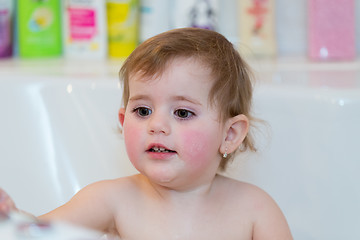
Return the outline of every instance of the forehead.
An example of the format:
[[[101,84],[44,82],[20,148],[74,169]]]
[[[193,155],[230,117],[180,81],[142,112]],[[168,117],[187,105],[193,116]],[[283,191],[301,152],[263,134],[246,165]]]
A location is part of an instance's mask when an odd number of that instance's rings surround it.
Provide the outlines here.
[[[212,72],[210,68],[205,64],[201,61],[195,58],[176,58],[169,61],[161,72],[156,72],[155,75],[149,75],[148,73],[141,71],[130,75],[129,80],[129,85],[132,89],[140,84],[147,84],[150,88],[150,86],[158,84],[159,80],[164,85],[168,85],[168,86],[179,90],[183,87],[189,87],[201,84],[201,85],[208,86],[212,85],[213,81]]]

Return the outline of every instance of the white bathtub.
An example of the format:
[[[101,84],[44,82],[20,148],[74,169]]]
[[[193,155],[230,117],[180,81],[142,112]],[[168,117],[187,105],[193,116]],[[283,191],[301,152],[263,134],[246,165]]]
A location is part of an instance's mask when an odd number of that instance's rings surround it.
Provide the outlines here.
[[[231,176],[257,184],[271,194],[285,213],[295,238],[303,240],[324,239],[360,239],[360,186],[360,174],[360,140],[360,67],[358,62],[338,64],[312,64],[297,60],[292,62],[282,60],[280,64],[257,62],[252,63],[260,80],[257,85],[254,106],[256,116],[267,121],[269,126],[261,126],[262,134],[258,134],[257,141],[261,147],[258,154],[238,157],[227,173]],[[12,195],[19,207],[36,214],[41,214],[65,202],[80,188],[94,181],[132,174],[136,172],[127,159],[122,137],[117,131],[117,111],[120,105],[121,93],[116,74],[121,63],[87,63],[82,67],[75,63],[58,60],[45,61],[0,61],[0,185]]]
[[[120,135],[117,128],[117,113],[121,100],[121,92],[116,73],[103,63],[89,63],[82,67],[74,62],[67,62],[60,60],[40,61],[20,61],[0,62],[0,107],[1,111],[0,126],[0,186],[7,190],[15,200],[19,207],[36,215],[44,213],[69,200],[74,193],[84,186],[97,180],[121,176],[135,172],[127,159]],[[115,69],[119,68],[119,62]]]

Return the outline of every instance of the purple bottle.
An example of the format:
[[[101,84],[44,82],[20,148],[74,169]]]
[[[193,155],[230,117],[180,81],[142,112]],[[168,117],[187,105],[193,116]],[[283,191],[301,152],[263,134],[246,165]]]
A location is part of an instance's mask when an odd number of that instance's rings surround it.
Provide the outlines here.
[[[0,1],[0,58],[3,58],[12,56],[12,50],[13,46],[12,39],[12,10],[11,3],[12,5],[12,0],[7,0],[9,1]]]

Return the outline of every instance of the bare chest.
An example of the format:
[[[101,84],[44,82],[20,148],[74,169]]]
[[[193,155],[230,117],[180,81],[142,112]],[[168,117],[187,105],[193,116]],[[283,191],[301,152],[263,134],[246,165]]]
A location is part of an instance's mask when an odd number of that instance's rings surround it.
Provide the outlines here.
[[[212,211],[206,212],[202,211],[186,212],[187,211],[175,213],[171,212],[158,212],[152,209],[135,213],[131,215],[130,214],[126,220],[121,220],[117,222],[117,228],[122,240],[155,240],[153,239],[161,240],[174,240],[178,239],[185,240],[199,240],[203,239],[210,240],[212,239],[217,240],[222,239],[233,240],[248,240],[252,239],[252,224],[247,219],[247,218],[240,215],[235,215],[225,210],[221,211]]]

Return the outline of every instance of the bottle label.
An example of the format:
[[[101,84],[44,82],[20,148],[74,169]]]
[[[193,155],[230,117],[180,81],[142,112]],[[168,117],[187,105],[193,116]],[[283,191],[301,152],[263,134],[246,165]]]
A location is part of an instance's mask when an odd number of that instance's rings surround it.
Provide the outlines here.
[[[96,14],[94,10],[90,9],[82,9],[70,8],[69,10],[68,8],[70,21],[69,23],[70,31],[70,35],[71,39],[76,40],[87,40],[91,39],[95,36],[96,32]]]
[[[29,29],[30,31],[35,32],[39,32],[45,30],[50,27],[53,22],[54,18],[54,15],[52,11],[49,7],[38,7],[40,8],[36,8],[32,14],[30,19],[28,23]]]
[[[112,57],[126,57],[134,50],[137,45],[138,39],[138,15],[139,15],[137,6],[138,2],[137,0],[131,0],[127,1],[119,2],[114,2],[108,1],[107,4],[108,35],[109,41],[109,55]]]
[[[36,0],[17,0],[17,14],[16,14],[18,29],[17,27],[19,56],[22,57],[35,57],[58,56],[62,53],[61,29],[60,4],[60,0]]]

